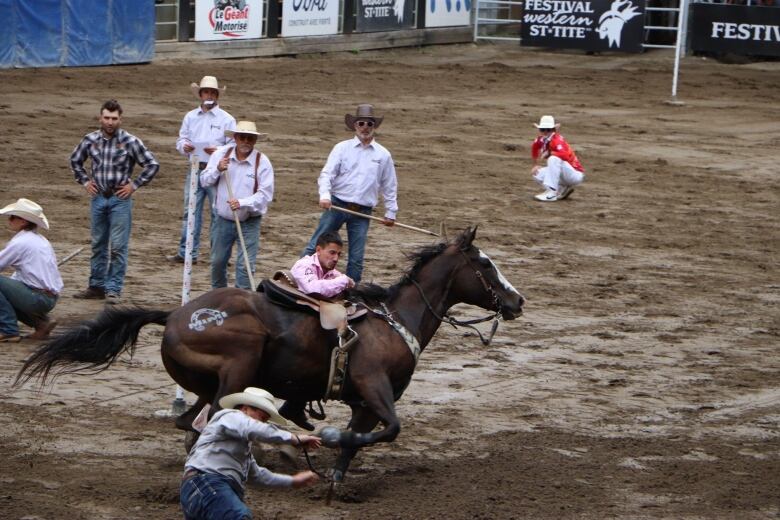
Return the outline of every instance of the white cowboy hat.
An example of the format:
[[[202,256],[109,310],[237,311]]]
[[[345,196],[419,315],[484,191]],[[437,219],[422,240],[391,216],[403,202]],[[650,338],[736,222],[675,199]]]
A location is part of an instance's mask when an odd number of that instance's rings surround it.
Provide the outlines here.
[[[274,396],[266,390],[254,387],[247,387],[243,392],[230,394],[223,397],[219,400],[219,405],[225,409],[231,409],[241,405],[248,405],[262,410],[269,414],[269,421],[277,424],[283,426],[287,424],[286,420],[280,416],[274,402]]]
[[[374,126],[377,130],[383,121],[383,117],[375,116],[373,104],[361,104],[357,106],[355,115],[349,114],[345,114],[345,123],[348,129],[353,130],[356,122],[361,119],[368,119],[374,121]]]
[[[554,117],[550,115],[545,115],[540,118],[539,124],[534,123],[534,126],[538,129],[557,129],[560,125],[556,123]]]
[[[228,137],[233,137],[234,134],[247,134],[259,136],[258,137],[259,140],[266,138],[268,134],[258,132],[255,123],[250,121],[239,121],[236,126],[235,130],[225,130],[224,135]]]
[[[28,221],[46,230],[49,230],[49,224],[47,219],[43,212],[42,207],[29,199],[21,198],[14,203],[8,205],[0,210],[0,214],[6,215],[13,215]]]
[[[226,85],[220,88],[216,77],[212,76],[205,76],[201,79],[200,84],[191,83],[190,87],[192,91],[196,97],[200,98],[200,90],[204,88],[209,88],[217,90],[220,94],[220,95],[224,93],[226,89]]]

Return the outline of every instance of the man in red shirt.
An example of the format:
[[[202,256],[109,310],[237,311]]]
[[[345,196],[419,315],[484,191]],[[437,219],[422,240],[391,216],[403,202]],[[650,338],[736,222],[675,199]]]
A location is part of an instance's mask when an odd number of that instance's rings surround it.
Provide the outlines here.
[[[533,178],[545,187],[546,191],[533,197],[538,201],[551,202],[565,199],[573,192],[574,187],[582,183],[584,179],[584,170],[573,150],[558,131],[560,125],[555,123],[553,116],[547,115],[541,117],[540,122],[534,125],[539,130],[539,135],[532,144],[531,151],[532,158],[538,163],[531,170]],[[546,166],[539,165],[544,160],[546,160]]]

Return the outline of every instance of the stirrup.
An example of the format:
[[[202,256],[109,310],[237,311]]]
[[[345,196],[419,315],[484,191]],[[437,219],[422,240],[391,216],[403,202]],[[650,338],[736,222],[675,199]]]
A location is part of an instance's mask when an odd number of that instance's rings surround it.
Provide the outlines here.
[[[359,336],[351,327],[347,324],[344,330],[339,332],[339,337],[338,335],[339,343],[339,349],[343,352],[348,352],[351,348],[357,341]]]

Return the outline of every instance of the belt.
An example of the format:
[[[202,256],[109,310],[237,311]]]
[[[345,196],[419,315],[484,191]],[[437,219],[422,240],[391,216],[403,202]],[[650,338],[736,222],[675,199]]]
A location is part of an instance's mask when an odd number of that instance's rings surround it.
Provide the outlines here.
[[[206,167],[208,163],[206,162],[199,162],[198,165],[200,170],[204,170]]]
[[[57,298],[58,294],[48,290],[44,289],[33,288],[32,290],[36,292],[38,292],[53,298]]]
[[[99,190],[99,194],[105,198],[109,198],[113,196],[114,195],[116,190],[113,188],[109,188],[107,189]]]
[[[195,469],[189,469],[183,474],[182,481],[183,482],[188,480],[203,473],[199,470]]]
[[[371,212],[373,208],[369,206],[364,206],[356,203],[344,201],[340,199],[336,199],[334,205],[342,207],[348,209],[352,211],[356,211],[365,213],[366,212]]]

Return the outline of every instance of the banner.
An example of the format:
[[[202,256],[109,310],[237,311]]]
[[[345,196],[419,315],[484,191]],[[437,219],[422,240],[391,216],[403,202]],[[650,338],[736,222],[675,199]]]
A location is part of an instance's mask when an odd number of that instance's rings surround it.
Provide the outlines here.
[[[0,13],[4,14],[3,29],[0,33],[0,68],[21,67],[48,67],[104,65],[147,62],[153,59],[155,42],[155,9],[153,0],[138,0],[131,2],[124,0],[0,0]]]
[[[263,0],[196,0],[195,7],[195,41],[251,39],[256,39],[262,37]]]
[[[645,0],[526,0],[521,27],[521,45],[528,46],[580,49],[590,51],[601,51],[614,50],[626,52],[642,52]]]
[[[395,30],[415,27],[414,22],[414,13],[413,9],[415,0],[357,0],[358,9],[356,31],[363,32]]]
[[[692,17],[693,26],[692,47],[693,51],[728,52],[745,55],[780,56],[780,8],[774,7],[698,4],[693,4]]]
[[[282,27],[282,37],[295,36],[338,34],[339,0],[283,0]]]
[[[425,27],[438,27],[470,25],[471,21],[470,17],[472,2],[471,0],[426,0],[426,6]]]

